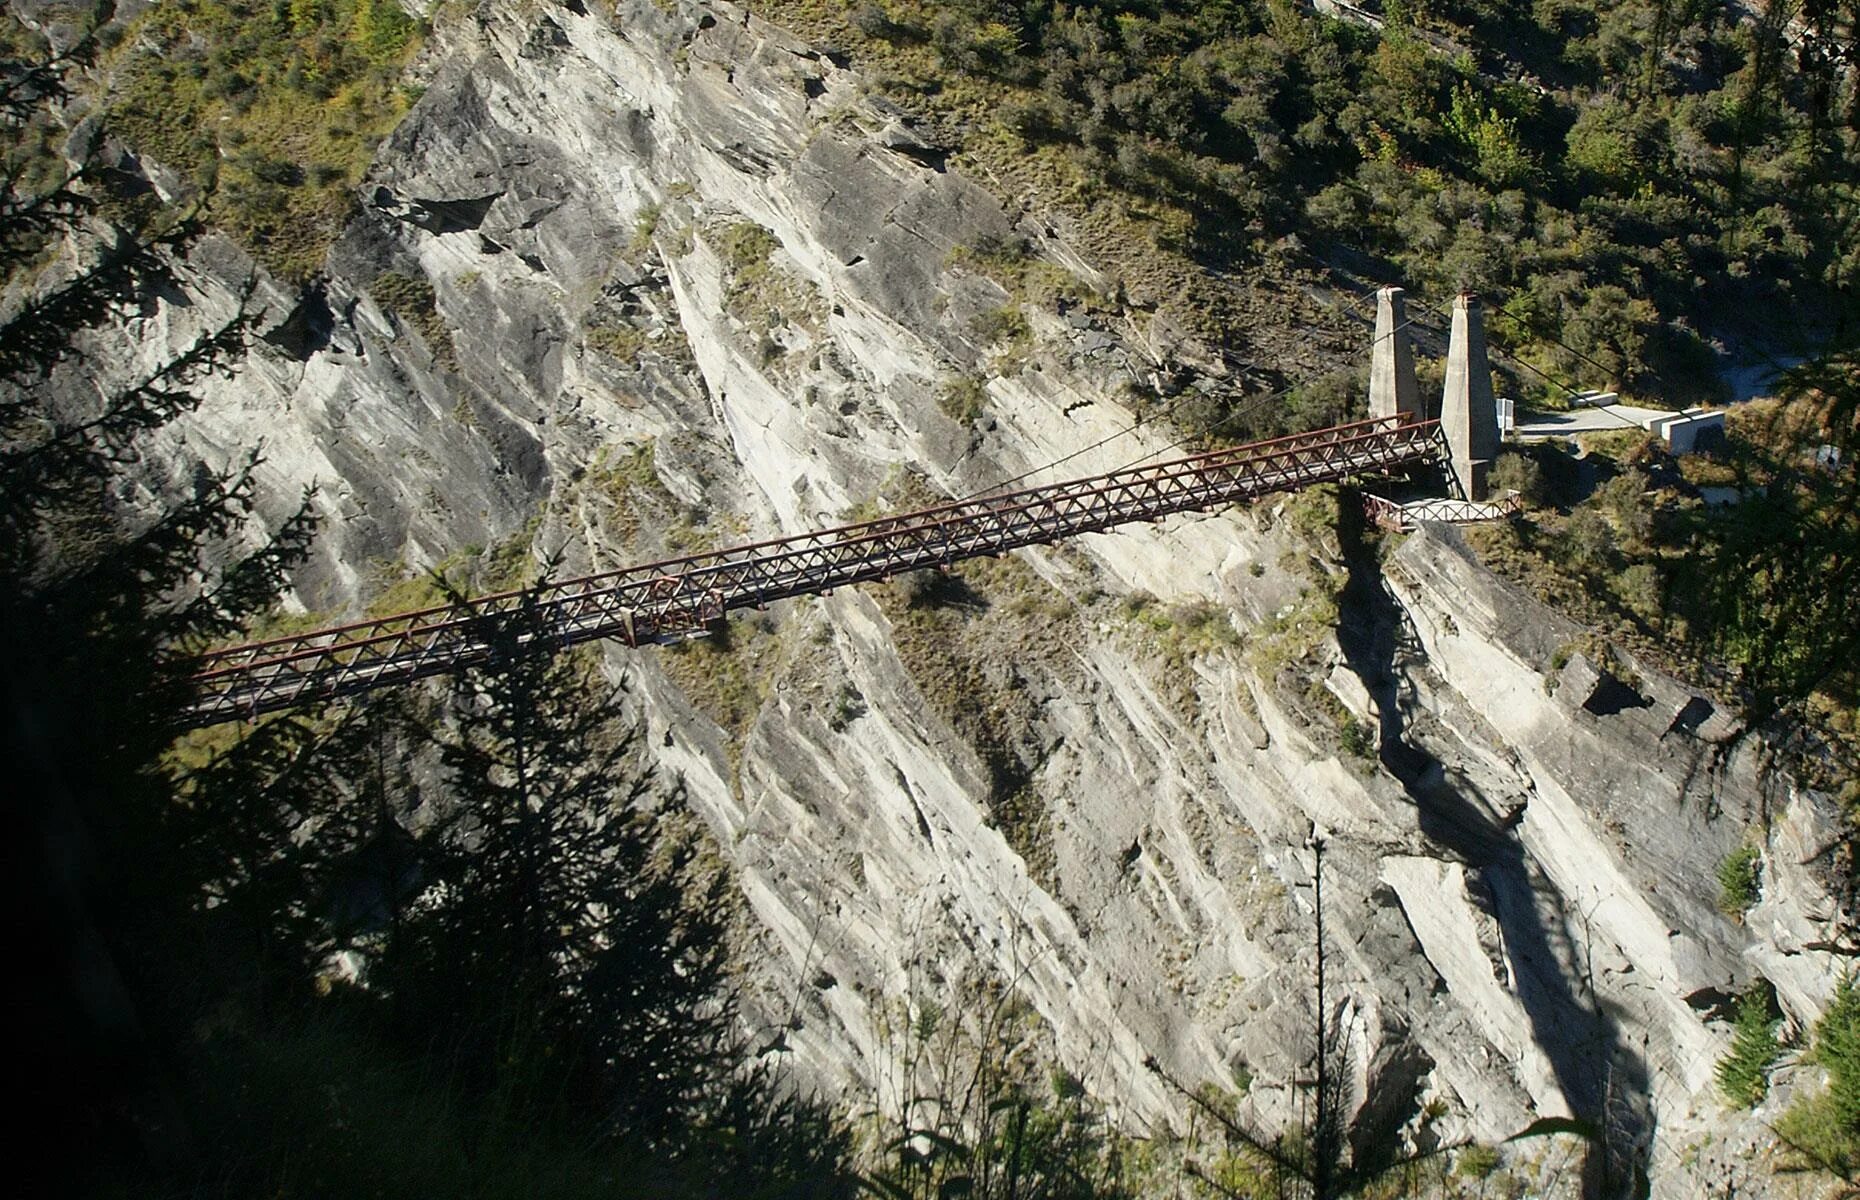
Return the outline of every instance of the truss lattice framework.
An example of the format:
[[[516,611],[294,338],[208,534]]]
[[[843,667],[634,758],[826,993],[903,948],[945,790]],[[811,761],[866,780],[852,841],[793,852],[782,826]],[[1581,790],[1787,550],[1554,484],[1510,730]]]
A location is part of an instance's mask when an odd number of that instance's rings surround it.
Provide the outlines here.
[[[842,527],[749,544],[383,618],[222,649],[203,657],[193,680],[198,692],[189,716],[195,725],[206,725],[408,682],[488,661],[518,616],[518,648],[565,646],[608,636],[632,646],[677,641],[700,633],[729,611],[1056,540],[1129,523],[1359,476],[1401,470],[1438,459],[1442,451],[1437,422],[1402,423],[1383,417],[1063,483],[979,497]]]

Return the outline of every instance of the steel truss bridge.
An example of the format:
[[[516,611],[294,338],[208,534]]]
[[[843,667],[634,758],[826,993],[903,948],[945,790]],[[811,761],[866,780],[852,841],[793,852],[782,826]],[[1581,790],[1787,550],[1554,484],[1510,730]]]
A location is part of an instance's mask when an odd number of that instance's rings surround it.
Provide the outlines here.
[[[347,696],[491,663],[502,655],[570,646],[598,638],[616,638],[631,646],[674,642],[702,634],[728,612],[1038,544],[1354,477],[1401,472],[1444,460],[1444,444],[1436,421],[1406,422],[1393,417],[1367,420],[1067,482],[981,496],[864,522],[682,557],[391,616],[219,649],[199,660],[188,722],[203,726]]]

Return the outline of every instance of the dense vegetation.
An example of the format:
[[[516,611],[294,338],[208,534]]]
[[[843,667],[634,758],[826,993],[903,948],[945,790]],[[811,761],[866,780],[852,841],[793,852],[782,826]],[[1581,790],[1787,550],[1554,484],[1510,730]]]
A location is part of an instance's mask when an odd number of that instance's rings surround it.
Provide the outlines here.
[[[1850,351],[1836,351],[1792,373],[1788,403],[1751,404],[1731,411],[1725,445],[1710,453],[1673,459],[1650,436],[1635,430],[1588,436],[1582,457],[1546,445],[1502,457],[1494,481],[1522,491],[1532,507],[1520,521],[1472,533],[1488,564],[1582,619],[1592,629],[1717,693],[1758,725],[1786,716],[1771,729],[1798,746],[1804,778],[1837,792],[1860,812],[1860,788],[1852,769],[1860,742],[1860,501],[1860,481],[1852,468],[1833,468],[1860,448],[1860,361]],[[1726,909],[1740,911],[1758,898],[1757,854],[1747,849],[1725,864],[1719,880]]]
[[[1172,259],[1256,275],[1316,261],[1421,289],[1436,300],[1461,287],[1497,295],[1495,336],[1528,363],[1518,383],[1538,393],[1569,377],[1681,403],[1717,395],[1710,341],[1823,333],[1815,306],[1850,295],[1860,263],[1854,78],[1843,70],[1838,5],[1770,5],[1751,15],[1731,5],[1687,0],[1635,0],[1610,6],[1571,0],[1393,0],[1351,21],[1321,17],[1285,0],[1088,2],[1062,5],[1045,0],[875,0],[845,7],[816,0],[766,0],[766,14],[847,44],[892,96],[934,119],[986,172],[1081,214],[1099,249],[1141,293],[1164,300],[1182,283],[1189,312],[1217,335],[1232,310],[1204,280],[1169,278]]]
[[[1333,270],[1414,287],[1436,301],[1463,287],[1494,295],[1495,334],[1515,391],[1550,398],[1572,380],[1682,405],[1719,395],[1717,350],[1746,353],[1828,334],[1860,271],[1860,111],[1835,2],[1748,10],[1707,0],[1637,0],[1606,6],[1579,0],[1394,0],[1326,18],[1286,0],[1053,4],[1050,0],[769,0],[756,6],[771,18],[848,47],[874,84],[925,118],[984,174],[1083,217],[1081,234],[1132,295],[1165,305],[1221,344],[1235,344],[1267,316],[1224,281]],[[129,26],[115,57],[109,121],[139,151],[219,186],[216,218],[288,277],[312,275],[352,203],[353,184],[413,93],[397,83],[421,33],[395,0],[162,0]]]
[[[1860,987],[1851,973],[1840,981],[1832,1004],[1817,1023],[1808,1059],[1828,1072],[1828,1088],[1796,1099],[1777,1126],[1778,1135],[1801,1155],[1807,1165],[1830,1169],[1851,1181],[1860,1176]]]
[[[110,39],[124,38],[111,60],[110,126],[138,151],[213,193],[212,219],[242,240],[267,267],[290,280],[303,280],[320,270],[324,253],[353,210],[355,188],[379,141],[401,118],[414,94],[399,86],[402,69],[419,44],[420,29],[395,0],[163,0],[127,28],[111,26]]]

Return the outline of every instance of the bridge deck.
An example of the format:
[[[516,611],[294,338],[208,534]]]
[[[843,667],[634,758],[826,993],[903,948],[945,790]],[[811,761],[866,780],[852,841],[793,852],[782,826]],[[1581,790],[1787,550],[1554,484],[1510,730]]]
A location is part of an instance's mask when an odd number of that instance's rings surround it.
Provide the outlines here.
[[[190,722],[205,725],[399,684],[485,662],[515,619],[519,646],[558,647],[610,636],[634,646],[693,637],[731,610],[862,582],[1177,513],[1434,461],[1441,452],[1437,422],[1402,423],[1383,417],[1063,483],[979,497],[860,523],[702,553],[497,595],[223,649],[204,656],[192,681],[198,687]]]

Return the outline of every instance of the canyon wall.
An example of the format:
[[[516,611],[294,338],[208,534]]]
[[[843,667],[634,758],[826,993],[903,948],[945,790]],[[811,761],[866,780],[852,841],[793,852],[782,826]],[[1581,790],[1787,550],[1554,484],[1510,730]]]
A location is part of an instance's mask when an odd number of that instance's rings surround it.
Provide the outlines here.
[[[1705,700],[1594,640],[1483,569],[1451,530],[1427,529],[1376,549],[1328,496],[1299,496],[1107,534],[966,567],[946,581],[905,581],[776,605],[707,645],[605,653],[661,771],[706,822],[744,900],[747,1010],[765,1054],[831,1094],[896,1105],[921,1087],[897,1066],[910,1031],[938,1012],[971,1055],[1003,1031],[1081,1079],[1132,1133],[1186,1128],[1185,1087],[1239,1091],[1243,1117],[1267,1132],[1299,1119],[1314,1054],[1315,865],[1322,846],[1327,991],[1351,1066],[1359,1138],[1497,1142],[1545,1117],[1575,1115],[1602,1126],[1599,1151],[1560,1141],[1520,1142],[1507,1159],[1543,1195],[1646,1162],[1656,1196],[1811,1193],[1813,1181],[1775,1176],[1763,1121],[1811,1072],[1792,1068],[1760,1114],[1726,1112],[1712,1087],[1733,994],[1766,977],[1798,1028],[1825,1005],[1853,938],[1837,907],[1836,808],[1771,771],[1761,743]],[[976,177],[862,81],[856,65],[729,4],[488,2],[440,21],[418,67],[425,94],[376,157],[356,216],[309,289],[259,278],[263,338],[234,378],[207,382],[204,408],[164,433],[144,464],[148,496],[262,443],[267,512],[278,517],[314,482],[325,531],[292,603],[340,615],[407,571],[494,553],[552,560],[562,575],[807,528],[1003,483],[1085,476],[1169,451],[1168,423],[1132,425],[1159,386],[1230,387],[1216,358],[1199,358],[1069,246],[1064,219]],[[159,304],[96,356],[128,374],[230,312],[253,263],[228,241],[209,237],[187,263],[190,298]],[[1750,838],[1763,848],[1763,899],[1739,920],[1718,911],[1716,865]]]

